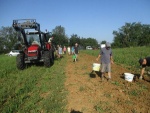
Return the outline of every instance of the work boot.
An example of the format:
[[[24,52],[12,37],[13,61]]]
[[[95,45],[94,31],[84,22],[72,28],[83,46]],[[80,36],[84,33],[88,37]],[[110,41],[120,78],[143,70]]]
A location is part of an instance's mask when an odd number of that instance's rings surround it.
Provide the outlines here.
[[[111,77],[112,76],[108,75],[107,81],[111,81]]]
[[[111,78],[107,78],[107,81],[110,82],[111,80]]]

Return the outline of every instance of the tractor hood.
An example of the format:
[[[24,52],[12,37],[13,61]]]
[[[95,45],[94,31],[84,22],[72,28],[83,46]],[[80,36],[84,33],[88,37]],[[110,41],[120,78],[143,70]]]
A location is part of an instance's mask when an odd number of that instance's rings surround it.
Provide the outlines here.
[[[28,56],[30,57],[34,56],[38,56],[39,52],[39,48],[40,49],[38,45],[31,45],[28,49]]]

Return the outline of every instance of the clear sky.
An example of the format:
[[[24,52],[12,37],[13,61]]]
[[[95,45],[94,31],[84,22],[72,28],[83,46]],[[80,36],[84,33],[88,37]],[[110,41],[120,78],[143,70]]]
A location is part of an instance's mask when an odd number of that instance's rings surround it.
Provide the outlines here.
[[[52,31],[55,27],[60,25],[65,28],[65,32],[69,38],[72,34],[76,34],[81,37],[86,38],[90,38],[88,37],[94,38],[99,42],[105,40],[109,42],[113,42],[113,34],[112,34],[114,30],[119,31],[117,30],[126,24],[124,23],[141,22],[141,24],[150,24],[150,0],[0,0],[0,27],[4,26],[5,27],[11,26],[12,24],[13,19],[36,19],[38,23],[40,23],[42,32],[43,31],[48,30],[48,31]]]

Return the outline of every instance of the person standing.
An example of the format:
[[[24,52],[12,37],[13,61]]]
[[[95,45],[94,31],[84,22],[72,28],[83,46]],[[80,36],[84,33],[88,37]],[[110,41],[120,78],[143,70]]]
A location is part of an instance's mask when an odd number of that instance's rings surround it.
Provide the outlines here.
[[[143,78],[143,77],[145,70],[146,66],[150,66],[150,57],[147,57],[143,59],[141,57],[139,60],[140,66],[142,66],[139,79],[142,80]]]
[[[62,49],[61,44],[58,49],[59,54],[59,58],[63,57],[62,56]]]
[[[56,55],[59,59],[60,58],[59,51],[59,45],[57,45],[56,50]]]
[[[74,46],[72,46],[71,49],[71,54],[74,54]]]
[[[65,55],[66,53],[66,46],[64,46],[63,51]]]
[[[76,42],[74,49],[74,50],[76,57],[76,62],[78,59],[78,55],[79,51],[78,50],[78,44]]]
[[[67,49],[69,56],[71,53],[70,46],[69,45]]]
[[[108,73],[107,81],[108,80],[112,79],[111,78],[111,62],[113,65],[113,60],[112,53],[111,44],[108,42],[106,42],[105,47],[101,49],[101,50],[96,60],[98,61],[100,57],[101,69],[101,74],[102,72],[101,78],[103,82],[104,76],[104,75],[107,71]]]

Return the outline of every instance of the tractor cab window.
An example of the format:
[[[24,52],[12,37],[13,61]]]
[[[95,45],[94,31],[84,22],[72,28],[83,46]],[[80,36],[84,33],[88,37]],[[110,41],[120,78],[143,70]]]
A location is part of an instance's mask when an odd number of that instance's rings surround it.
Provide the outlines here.
[[[39,34],[27,34],[27,41],[29,45],[35,44],[39,44],[37,45],[41,46],[39,36]]]

